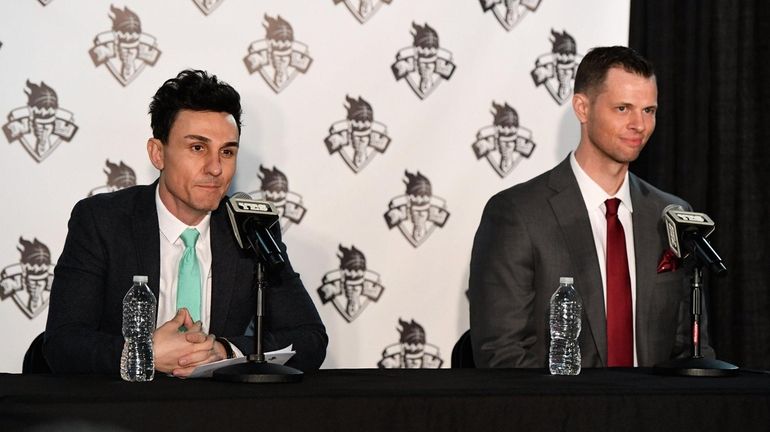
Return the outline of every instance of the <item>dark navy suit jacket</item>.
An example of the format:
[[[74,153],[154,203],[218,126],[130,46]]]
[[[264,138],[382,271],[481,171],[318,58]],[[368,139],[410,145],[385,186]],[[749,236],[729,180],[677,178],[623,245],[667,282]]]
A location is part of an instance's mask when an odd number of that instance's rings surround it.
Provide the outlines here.
[[[155,200],[157,181],[151,185],[134,187],[111,193],[101,194],[81,200],[73,207],[64,249],[56,265],[49,306],[49,313],[45,334],[44,353],[54,373],[102,373],[117,374],[124,340],[122,334],[122,299],[132,284],[132,275],[148,275],[148,285],[157,297],[160,277],[160,236]],[[243,335],[255,314],[254,260],[250,251],[243,251],[237,246],[228,221],[224,199],[218,209],[212,212],[210,222],[212,265],[211,320],[208,332],[228,339],[246,354],[254,352],[252,337]],[[278,274],[269,275],[269,286],[265,292],[266,301],[263,345],[266,352],[293,344],[296,354],[288,364],[302,370],[317,369],[324,360],[328,338],[317,311],[299,277],[293,270],[280,237],[280,229],[276,223],[273,232],[282,250],[286,265]]]

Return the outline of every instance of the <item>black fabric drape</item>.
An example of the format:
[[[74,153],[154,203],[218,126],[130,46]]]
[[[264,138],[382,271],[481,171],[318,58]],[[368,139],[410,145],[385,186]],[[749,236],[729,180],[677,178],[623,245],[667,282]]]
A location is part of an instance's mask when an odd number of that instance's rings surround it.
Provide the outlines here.
[[[690,202],[696,210],[709,214],[718,226],[711,238],[712,244],[728,266],[727,277],[708,279],[711,339],[719,358],[744,367],[770,369],[770,259],[768,255],[770,192],[770,85],[770,3],[761,0],[734,2],[703,0],[632,0],[629,45],[651,60],[656,66],[659,91],[657,129],[639,159],[631,165],[632,171],[663,189],[679,195]]]

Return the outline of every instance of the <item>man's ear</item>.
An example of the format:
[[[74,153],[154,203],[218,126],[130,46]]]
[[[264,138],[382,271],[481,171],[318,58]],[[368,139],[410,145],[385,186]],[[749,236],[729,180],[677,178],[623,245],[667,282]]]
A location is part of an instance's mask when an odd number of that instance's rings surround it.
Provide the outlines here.
[[[581,93],[574,93],[572,100],[573,109],[580,123],[583,124],[587,122],[588,117],[590,113],[590,100],[587,94]]]
[[[162,171],[164,167],[164,151],[165,149],[163,143],[159,139],[153,138],[149,138],[147,144],[147,150],[149,158],[154,167],[160,171]]]

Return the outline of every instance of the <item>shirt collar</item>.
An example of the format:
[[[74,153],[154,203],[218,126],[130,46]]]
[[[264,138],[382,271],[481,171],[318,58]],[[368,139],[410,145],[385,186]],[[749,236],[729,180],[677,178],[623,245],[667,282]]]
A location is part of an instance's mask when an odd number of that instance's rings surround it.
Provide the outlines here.
[[[604,212],[604,202],[610,198],[617,198],[621,200],[621,206],[625,207],[630,213],[633,213],[633,207],[630,192],[628,170],[625,175],[623,182],[615,195],[609,196],[580,166],[572,152],[570,155],[570,164],[579,186],[581,193],[588,209],[600,208]]]
[[[155,200],[158,217],[159,227],[161,234],[166,238],[169,243],[175,243],[179,238],[184,230],[191,227],[185,224],[174,216],[166,207],[162,201],[159,194],[159,185],[155,193]],[[209,212],[197,225],[192,227],[197,229],[201,238],[207,238],[209,229],[211,212]]]

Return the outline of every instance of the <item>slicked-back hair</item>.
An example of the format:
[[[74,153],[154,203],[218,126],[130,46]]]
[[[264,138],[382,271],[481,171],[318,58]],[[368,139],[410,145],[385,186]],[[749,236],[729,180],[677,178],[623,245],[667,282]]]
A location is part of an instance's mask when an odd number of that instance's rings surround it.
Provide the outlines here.
[[[652,78],[655,74],[653,65],[633,49],[621,46],[612,46],[610,47],[599,47],[593,48],[583,57],[576,74],[574,86],[574,93],[593,94],[603,86],[608,70],[612,68],[621,68],[628,72],[647,78]]]
[[[149,106],[149,112],[151,116],[151,126],[154,138],[159,139],[163,144],[167,143],[170,131],[179,111],[184,110],[215,112],[223,112],[231,114],[234,118],[240,135],[241,129],[241,118],[242,112],[239,94],[233,87],[202,70],[187,69],[180,72],[177,76],[166,81],[155,93]]]

